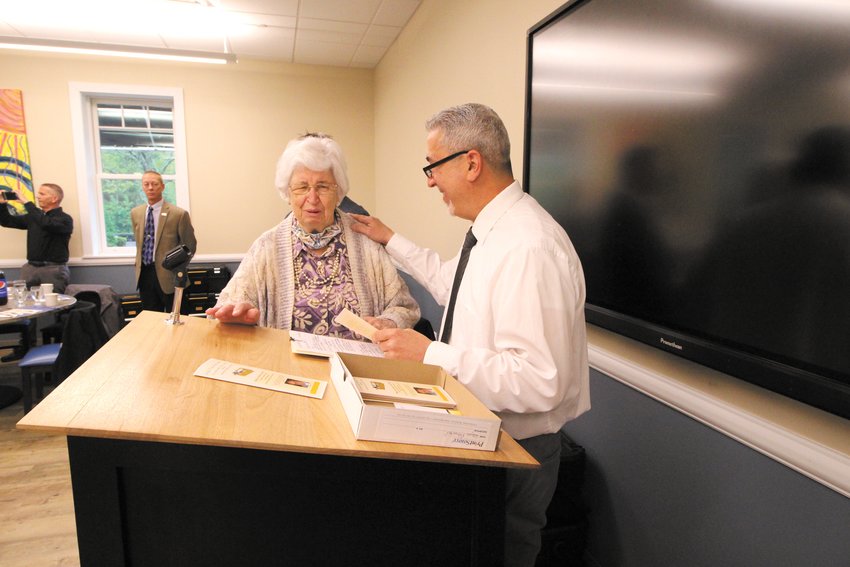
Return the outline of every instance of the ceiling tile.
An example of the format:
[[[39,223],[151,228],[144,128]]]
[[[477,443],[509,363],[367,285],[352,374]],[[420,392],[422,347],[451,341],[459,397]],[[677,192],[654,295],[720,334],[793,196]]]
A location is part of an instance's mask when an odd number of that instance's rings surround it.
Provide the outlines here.
[[[307,18],[325,19],[337,21],[367,23],[371,22],[382,0],[302,0],[300,15]]]
[[[299,39],[296,43],[294,57],[295,63],[312,64],[318,64],[320,61],[327,65],[348,66],[357,48],[355,45],[304,40]]]
[[[222,52],[226,36],[236,56],[268,58],[316,64],[368,67],[376,65],[420,3],[420,0],[0,0],[0,35],[162,48]]]
[[[383,0],[373,21],[376,24],[392,26],[403,27],[414,13],[420,4],[420,0]]]
[[[382,47],[360,45],[352,58],[351,65],[357,67],[372,68],[378,64],[386,52],[386,48]]]
[[[224,10],[247,12],[261,14],[296,17],[298,13],[298,8],[299,0],[211,0],[213,4]]]
[[[291,29],[266,27],[267,28],[256,28],[252,33],[239,36],[233,34],[230,38],[232,50],[237,56],[280,59],[285,61],[292,62],[294,49],[295,31]]]
[[[200,51],[220,52],[224,52],[225,41],[224,36],[217,38],[205,37],[207,38],[189,37],[178,35],[163,35],[162,37],[165,47],[173,49]]]
[[[295,28],[298,20],[295,16],[273,15],[245,12],[228,12],[225,21],[228,29],[234,26],[243,25],[260,25],[280,27]]]
[[[334,43],[341,43],[346,44],[359,45],[362,34],[346,34],[337,32],[303,29],[299,29],[296,35],[299,41],[302,39],[312,41]]]
[[[362,44],[369,46],[378,46],[386,48],[390,46],[399,34],[402,28],[398,27],[383,26],[371,25],[363,37]]]
[[[361,35],[366,32],[369,26],[363,23],[345,22],[326,20],[307,18],[298,18],[298,28],[301,29],[331,31],[345,33],[352,33]]]

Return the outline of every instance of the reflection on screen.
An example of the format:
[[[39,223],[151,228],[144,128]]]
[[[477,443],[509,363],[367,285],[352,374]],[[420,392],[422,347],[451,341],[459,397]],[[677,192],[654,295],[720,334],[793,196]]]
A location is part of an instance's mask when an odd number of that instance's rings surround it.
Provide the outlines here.
[[[549,24],[532,32],[526,174],[526,187],[565,227],[581,257],[587,275],[588,304],[850,384],[850,195],[850,11],[842,18],[829,12],[842,2],[768,3],[758,0],[652,0],[641,2],[594,0],[578,3]]]

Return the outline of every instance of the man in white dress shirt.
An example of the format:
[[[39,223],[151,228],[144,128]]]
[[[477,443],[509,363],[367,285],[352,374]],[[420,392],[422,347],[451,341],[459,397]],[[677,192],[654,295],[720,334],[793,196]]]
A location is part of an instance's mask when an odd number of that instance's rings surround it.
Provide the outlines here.
[[[563,228],[529,195],[524,193],[512,174],[509,135],[495,111],[481,104],[467,104],[440,111],[426,123],[428,165],[424,169],[429,187],[437,187],[451,215],[471,221],[474,238],[454,305],[450,336],[445,338],[448,325],[444,314],[442,341],[433,341],[410,329],[379,330],[375,338],[387,357],[416,360],[441,366],[460,381],[503,420],[503,428],[542,464],[540,469],[507,471],[505,565],[533,565],[540,548],[540,530],[545,524],[545,513],[557,483],[561,426],[590,408],[585,321],[584,317],[585,285],[581,264]],[[354,229],[385,245],[388,252],[401,268],[420,282],[442,306],[448,304],[461,254],[445,262],[433,251],[419,247],[384,225],[378,218],[354,215],[359,222]]]

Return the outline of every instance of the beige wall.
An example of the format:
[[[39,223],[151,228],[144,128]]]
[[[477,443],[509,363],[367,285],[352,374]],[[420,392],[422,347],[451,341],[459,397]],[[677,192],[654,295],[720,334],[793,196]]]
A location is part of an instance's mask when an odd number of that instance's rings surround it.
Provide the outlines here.
[[[76,169],[72,140],[68,83],[73,82],[178,87],[183,89],[186,120],[190,208],[199,243],[198,255],[237,255],[243,253],[261,232],[277,223],[289,209],[278,196],[273,184],[275,163],[287,141],[305,130],[322,130],[333,134],[346,149],[353,198],[368,208],[374,206],[373,71],[369,70],[247,62],[222,67],[198,64],[154,63],[39,55],[7,52],[0,55],[0,87],[22,89],[30,151],[35,184],[57,182],[67,191],[63,208],[80,223]],[[25,256],[25,232],[0,228],[0,266],[17,266]],[[71,256],[78,259],[82,254],[81,232],[76,230],[71,242]]]
[[[374,213],[392,227],[419,244],[434,249],[446,258],[457,252],[469,222],[449,217],[436,189],[427,188],[421,167],[425,165],[425,119],[444,107],[467,102],[479,102],[491,106],[503,118],[512,141],[512,160],[515,177],[521,181],[524,113],[526,39],[528,29],[562,5],[563,0],[424,0],[408,25],[377,68],[375,77],[376,205]]]

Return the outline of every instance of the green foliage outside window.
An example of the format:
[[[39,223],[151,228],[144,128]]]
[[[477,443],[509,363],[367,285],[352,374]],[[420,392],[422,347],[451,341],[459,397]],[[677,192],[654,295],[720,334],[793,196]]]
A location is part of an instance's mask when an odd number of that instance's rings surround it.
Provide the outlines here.
[[[135,246],[129,211],[134,207],[147,202],[146,197],[141,187],[142,172],[150,170],[157,171],[165,177],[175,174],[174,150],[168,147],[111,147],[101,146],[101,165],[102,171],[101,190],[107,246],[114,247]],[[176,202],[176,193],[174,181],[165,178],[165,188],[164,197],[167,202]],[[130,179],[122,176],[133,175]],[[117,174],[124,178],[114,178]]]
[[[108,246],[113,247],[136,246],[130,216],[130,210],[137,205],[148,203],[141,188],[141,179],[107,179],[102,181],[102,192],[105,227]],[[173,181],[166,181],[164,196],[166,201],[175,202],[176,198],[175,186]]]

